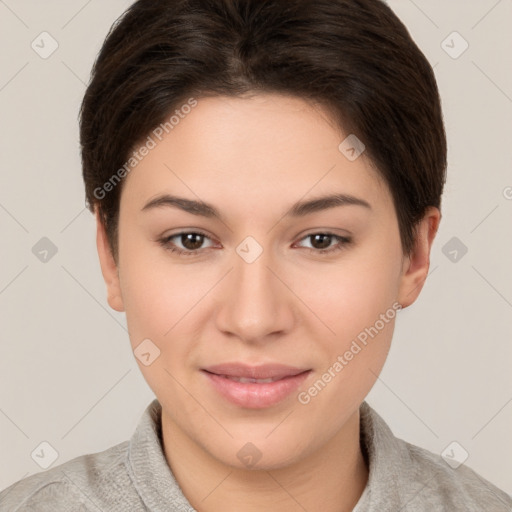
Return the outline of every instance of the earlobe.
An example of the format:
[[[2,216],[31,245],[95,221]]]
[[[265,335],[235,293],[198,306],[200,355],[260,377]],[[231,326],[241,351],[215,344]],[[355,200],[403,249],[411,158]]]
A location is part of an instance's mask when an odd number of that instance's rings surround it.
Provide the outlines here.
[[[441,214],[438,208],[434,207],[429,207],[421,221],[416,225],[416,235],[414,245],[410,255],[404,258],[400,285],[398,297],[398,302],[405,308],[412,304],[417,298],[422,289],[428,274],[430,263],[430,254],[433,242],[439,226]]]
[[[119,312],[123,312],[124,310],[117,264],[114,258],[109,244],[104,225],[100,217],[98,208],[96,206],[95,211],[97,233],[96,238],[97,247],[101,270],[107,289],[107,300],[111,308]]]

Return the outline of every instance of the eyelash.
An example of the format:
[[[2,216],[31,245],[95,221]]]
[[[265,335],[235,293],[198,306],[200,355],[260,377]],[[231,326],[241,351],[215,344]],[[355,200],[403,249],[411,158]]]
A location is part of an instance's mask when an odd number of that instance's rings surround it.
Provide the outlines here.
[[[193,250],[183,250],[176,247],[170,240],[177,237],[188,234],[200,235],[210,239],[206,233],[199,231],[183,231],[158,240],[161,246],[165,249],[180,256],[190,256],[197,255],[201,249]],[[334,238],[338,240],[338,244],[328,249],[317,249],[306,247],[302,247],[305,249],[316,254],[321,254],[334,253],[344,249],[352,243],[352,238],[338,235],[330,232],[325,232],[321,231],[321,232],[310,233],[302,238],[301,241],[316,235],[326,235]]]

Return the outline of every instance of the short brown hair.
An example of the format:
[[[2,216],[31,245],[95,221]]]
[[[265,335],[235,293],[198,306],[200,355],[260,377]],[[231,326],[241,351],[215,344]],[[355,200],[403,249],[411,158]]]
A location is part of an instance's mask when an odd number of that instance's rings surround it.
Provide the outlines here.
[[[117,260],[117,230],[122,183],[108,187],[108,193],[98,194],[129,158],[130,151],[177,108],[189,99],[215,95],[240,96],[251,93],[275,92],[299,97],[325,106],[343,132],[356,135],[366,146],[365,153],[389,186],[398,218],[403,253],[409,254],[414,243],[415,227],[429,206],[439,207],[446,176],[447,147],[439,93],[432,68],[409,34],[406,28],[389,7],[381,0],[138,0],[113,24],[96,59],[80,111],[80,142],[87,203],[92,212],[97,205],[114,255]]]

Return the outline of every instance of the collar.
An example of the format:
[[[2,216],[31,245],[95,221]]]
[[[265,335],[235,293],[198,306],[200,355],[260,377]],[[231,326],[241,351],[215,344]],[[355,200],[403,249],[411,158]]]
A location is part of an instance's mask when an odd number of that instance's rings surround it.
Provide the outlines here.
[[[130,441],[126,464],[135,487],[146,507],[153,511],[190,512],[194,510],[183,494],[165,458],[163,447],[161,427],[161,418],[162,408],[156,397],[146,408]],[[392,510],[393,506],[400,505],[402,493],[401,482],[407,482],[408,478],[404,474],[404,468],[410,467],[411,462],[409,453],[402,443],[395,437],[383,419],[371,408],[367,402],[363,401],[360,407],[360,445],[369,467],[368,481],[364,491],[354,510],[359,511],[382,510],[382,503],[388,504]]]
[[[162,410],[160,402],[155,398],[146,408],[134,433],[130,440],[127,461],[128,472],[141,499],[148,510],[159,512],[190,512],[194,510],[183,494],[173,474],[170,469],[164,454],[163,447],[161,425],[161,416]]]
[[[385,510],[397,510],[401,506],[404,490],[401,483],[408,481],[408,475],[404,474],[406,468],[411,466],[410,455],[404,444],[397,439],[381,416],[364,400],[360,407],[360,444],[369,468],[368,482],[353,512],[364,511],[379,511],[384,512],[383,504],[387,504]]]

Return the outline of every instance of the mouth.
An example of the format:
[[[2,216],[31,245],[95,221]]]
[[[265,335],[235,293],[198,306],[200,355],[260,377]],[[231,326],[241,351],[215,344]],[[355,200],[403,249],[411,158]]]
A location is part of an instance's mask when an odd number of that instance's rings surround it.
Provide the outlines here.
[[[220,396],[233,404],[243,408],[256,409],[268,408],[284,400],[303,383],[312,370],[277,364],[269,364],[258,366],[251,366],[241,363],[230,363],[208,367],[201,370],[213,388]]]
[[[278,380],[280,380],[284,377],[279,377],[263,379],[247,378],[243,377],[229,376],[225,375],[221,375],[221,376],[234,381],[244,383],[267,383],[274,382]]]

